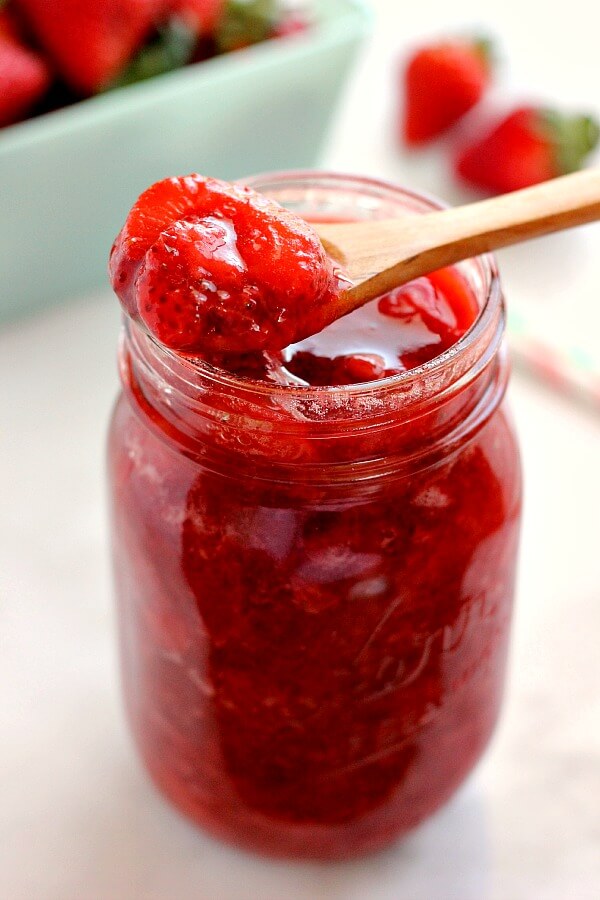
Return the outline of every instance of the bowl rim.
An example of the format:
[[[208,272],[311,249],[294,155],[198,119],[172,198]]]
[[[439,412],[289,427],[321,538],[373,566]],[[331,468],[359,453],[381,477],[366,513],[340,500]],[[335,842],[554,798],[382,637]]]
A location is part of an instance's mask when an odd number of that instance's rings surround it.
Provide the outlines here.
[[[283,60],[301,58],[308,52],[322,50],[360,38],[368,31],[373,14],[365,0],[327,0],[327,8],[321,0],[318,5],[319,15],[314,27],[302,35],[269,39],[245,49],[200,61],[146,80],[82,99],[68,106],[0,128],[0,156],[25,149],[40,142],[70,135],[104,123],[137,110],[151,108],[154,103],[168,101],[208,83],[214,78],[233,78],[246,71],[249,65],[261,69],[277,66]]]

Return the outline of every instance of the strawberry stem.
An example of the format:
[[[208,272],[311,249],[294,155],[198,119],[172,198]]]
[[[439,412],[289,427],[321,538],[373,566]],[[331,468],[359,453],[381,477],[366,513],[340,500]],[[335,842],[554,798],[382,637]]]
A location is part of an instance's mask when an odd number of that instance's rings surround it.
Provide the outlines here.
[[[496,50],[494,41],[490,38],[485,36],[479,36],[473,39],[473,46],[482,59],[489,70],[492,69],[496,61]]]
[[[158,29],[157,36],[138,53],[118,76],[105,89],[110,89],[135,83],[179,68],[191,61],[196,47],[197,37],[194,31],[181,18],[173,17]]]
[[[271,36],[277,19],[277,0],[228,0],[226,7],[215,34],[216,46],[221,53],[242,48],[262,41]]]
[[[557,167],[557,174],[566,174],[580,169],[589,153],[597,147],[600,136],[600,128],[597,121],[589,115],[568,115],[549,109],[541,110],[542,125],[548,132],[555,150],[555,159]]]

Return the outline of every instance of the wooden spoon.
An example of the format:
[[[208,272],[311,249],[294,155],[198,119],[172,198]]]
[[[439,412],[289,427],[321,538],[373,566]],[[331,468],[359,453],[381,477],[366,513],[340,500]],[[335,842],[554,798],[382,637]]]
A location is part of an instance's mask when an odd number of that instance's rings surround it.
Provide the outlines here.
[[[336,310],[336,317],[347,314],[372,299],[417,277],[477,255],[526,240],[600,219],[600,169],[589,169],[545,182],[532,187],[460,207],[418,215],[407,215],[397,219],[373,220],[348,223],[314,225],[328,253],[340,264],[343,274],[349,277],[352,287],[342,292]]]

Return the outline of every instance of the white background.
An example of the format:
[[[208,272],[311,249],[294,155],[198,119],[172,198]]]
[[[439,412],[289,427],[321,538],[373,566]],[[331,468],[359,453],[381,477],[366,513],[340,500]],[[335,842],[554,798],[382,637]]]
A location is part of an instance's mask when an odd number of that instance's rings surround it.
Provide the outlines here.
[[[103,435],[117,385],[114,360],[118,322],[117,304],[105,292],[0,332],[1,429],[0,434],[0,735],[0,897],[13,900],[411,900],[598,900],[600,883],[600,417],[516,371],[510,395],[522,442],[526,480],[525,515],[516,622],[505,712],[494,743],[476,773],[448,807],[399,846],[365,860],[338,865],[272,863],[231,850],[204,837],[169,808],[150,788],[128,742],[119,702],[107,557],[103,478]],[[597,27],[589,0],[574,0],[553,12],[548,3],[504,0],[493,12],[474,2],[379,3],[374,40],[352,79],[325,158],[329,167],[383,176],[460,200],[450,188],[436,151],[411,160],[396,152],[391,139],[392,61],[412,38],[476,23],[502,40],[511,97],[525,93],[600,108]],[[586,299],[598,295],[600,225],[504,253],[501,260],[508,300],[569,291],[572,321],[585,314]]]

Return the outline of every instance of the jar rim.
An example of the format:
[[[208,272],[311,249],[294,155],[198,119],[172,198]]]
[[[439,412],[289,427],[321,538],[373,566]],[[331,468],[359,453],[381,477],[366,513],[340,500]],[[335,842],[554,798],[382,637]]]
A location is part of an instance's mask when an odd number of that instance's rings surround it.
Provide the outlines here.
[[[343,411],[341,418],[347,421],[348,405],[357,409],[371,402],[381,410],[393,396],[396,406],[400,398],[404,408],[428,398],[440,398],[450,390],[456,390],[459,385],[474,378],[491,360],[499,347],[504,329],[504,309],[500,281],[494,257],[489,253],[465,261],[465,265],[475,266],[482,286],[480,311],[474,323],[457,342],[441,354],[418,367],[374,381],[348,385],[318,386],[259,380],[235,374],[198,359],[164,347],[132,321],[126,323],[131,338],[155,359],[168,374],[171,387],[177,389],[192,401],[199,387],[215,389],[247,399],[251,404],[269,402],[290,409],[297,402],[304,408],[312,403],[330,405],[329,426],[336,417],[332,412]],[[344,189],[364,195],[412,205],[425,211],[443,209],[446,205],[436,198],[377,178],[315,170],[297,170],[260,174],[243,180],[244,184],[267,193],[270,188],[321,188]]]

